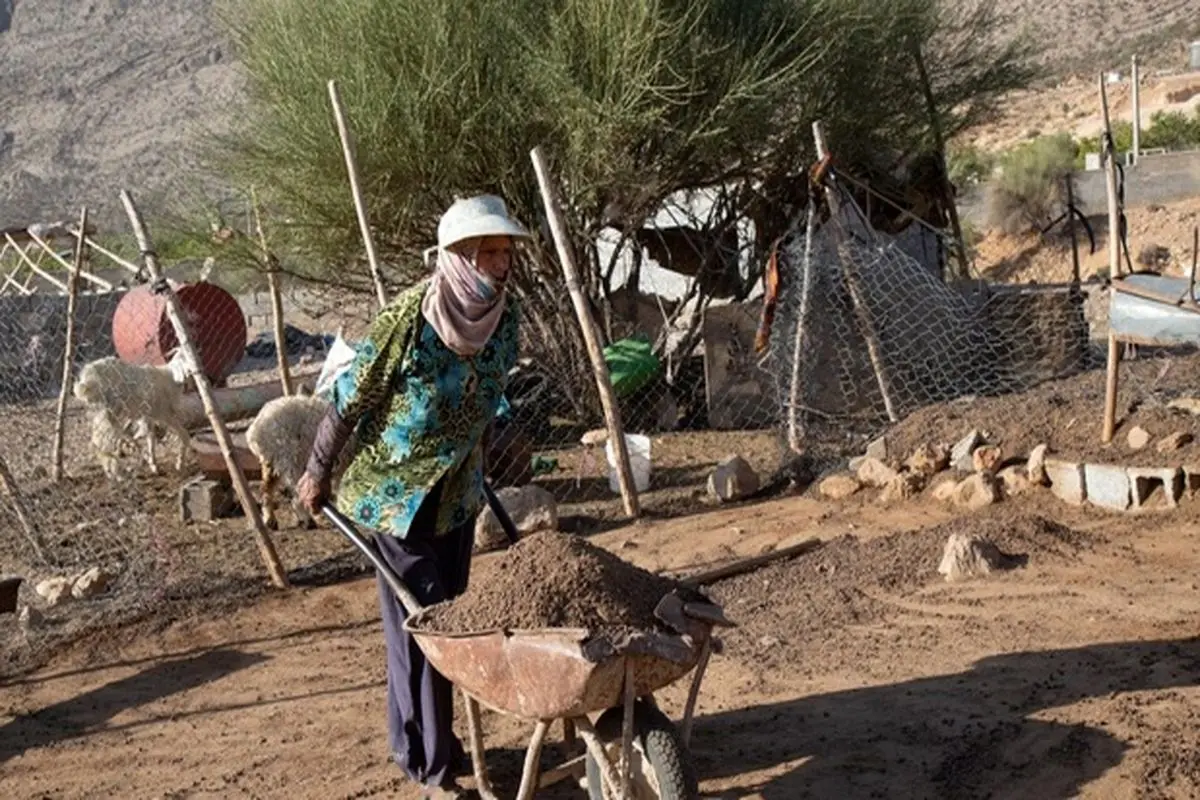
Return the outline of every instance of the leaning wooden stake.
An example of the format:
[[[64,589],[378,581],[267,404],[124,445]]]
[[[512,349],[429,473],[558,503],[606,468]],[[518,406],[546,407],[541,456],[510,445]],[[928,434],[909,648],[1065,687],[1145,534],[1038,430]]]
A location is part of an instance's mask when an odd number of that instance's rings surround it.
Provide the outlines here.
[[[870,318],[858,281],[845,257],[842,257],[842,267],[853,305],[858,315],[869,356],[889,421],[894,423],[900,420],[894,405],[885,369],[880,345]],[[817,158],[822,161],[828,156],[828,149],[820,120],[813,122],[813,132]],[[826,196],[832,218],[838,207],[837,199],[832,189],[826,186]]]
[[[1108,335],[1106,389],[1102,436],[1102,442],[1106,444],[1112,441],[1115,431],[1117,394],[1119,386],[1119,369],[1121,357],[1118,337],[1112,331]]]
[[[75,345],[75,318],[79,281],[87,251],[84,233],[87,229],[88,209],[84,206],[81,212],[80,226],[74,254],[74,261],[68,282],[68,306],[61,382],[57,408],[52,454],[52,478],[55,483],[63,478],[63,447],[65,428],[65,415],[68,396],[71,388]]]
[[[364,242],[377,298],[381,308],[387,305],[387,297],[378,263],[366,213],[353,146],[352,136],[347,124],[335,81],[329,80],[328,91],[333,109],[346,163],[351,188],[361,232]]]
[[[1121,237],[1120,212],[1118,201],[1116,163],[1104,74],[1101,72],[1099,81],[1104,127],[1101,150],[1103,167],[1105,171],[1108,212],[1109,238],[1109,280],[1115,279],[1121,275],[1120,252]]]
[[[122,190],[120,196],[155,288],[160,287],[166,304],[166,310],[175,331],[186,369],[192,377],[219,446],[249,526],[255,534],[260,553],[274,585],[280,588],[288,588],[289,584],[285,570],[262,520],[259,508],[251,494],[248,483],[234,455],[231,437],[214,404],[211,387],[200,366],[200,357],[194,346],[186,320],[174,291],[163,277],[149,237],[140,214],[128,190]]]
[[[251,199],[256,230],[261,250],[261,260],[267,275],[272,310],[274,335],[276,344],[278,370],[283,393],[286,397],[295,394],[290,374],[286,347],[282,300],[279,282],[279,261],[268,248],[256,194],[251,187]]]
[[[0,484],[8,495],[12,503],[15,512],[27,540],[33,549],[36,556],[43,563],[47,562],[45,554],[45,545],[36,526],[33,524],[15,480],[4,459],[0,455]]]
[[[600,343],[596,325],[582,291],[579,275],[557,193],[554,188],[543,152],[539,145],[530,152],[567,286],[588,352],[599,392],[609,437],[616,456],[618,479],[626,514],[633,519],[640,516],[639,501],[630,463],[626,439],[610,376]]]

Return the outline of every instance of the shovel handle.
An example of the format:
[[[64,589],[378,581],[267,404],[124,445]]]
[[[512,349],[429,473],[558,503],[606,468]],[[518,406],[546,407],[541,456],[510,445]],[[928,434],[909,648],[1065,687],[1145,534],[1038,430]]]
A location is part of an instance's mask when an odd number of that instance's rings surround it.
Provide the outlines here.
[[[409,616],[419,613],[423,606],[404,585],[399,577],[383,558],[374,544],[365,539],[350,520],[329,504],[322,506],[321,511],[340,532],[345,536],[368,558],[399,600]]]
[[[515,526],[503,505],[486,480],[484,480],[483,487],[486,501],[507,537],[510,544],[516,544],[520,537]]]

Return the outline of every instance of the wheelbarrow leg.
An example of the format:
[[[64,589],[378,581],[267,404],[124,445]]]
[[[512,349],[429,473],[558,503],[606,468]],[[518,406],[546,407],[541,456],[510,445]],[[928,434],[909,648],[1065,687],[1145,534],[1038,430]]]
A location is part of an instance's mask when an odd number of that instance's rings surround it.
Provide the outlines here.
[[[473,771],[478,793],[483,800],[497,800],[488,775],[486,766],[479,707],[477,701],[465,691],[462,691],[468,726],[468,732]]]
[[[517,800],[531,800],[538,785],[538,775],[540,758],[545,738],[550,726],[550,722],[542,720],[537,722],[527,751]]]
[[[563,741],[567,756],[573,755],[577,747],[578,742],[575,725],[573,720],[569,718],[562,719],[563,729]]]
[[[690,740],[694,718],[694,714],[700,687],[702,681],[711,656],[711,639],[704,642],[686,702],[680,732],[681,743],[686,747],[690,746]]]
[[[610,759],[602,741],[599,737],[595,729],[586,717],[578,717],[574,722],[580,736],[583,740],[587,749],[601,771],[602,781],[610,795],[616,796],[619,792],[621,781],[618,771]]]
[[[624,800],[630,799],[630,788],[632,777],[632,760],[636,695],[636,684],[632,659],[626,656],[624,690],[624,710],[621,749],[620,775],[621,787],[620,797]]]

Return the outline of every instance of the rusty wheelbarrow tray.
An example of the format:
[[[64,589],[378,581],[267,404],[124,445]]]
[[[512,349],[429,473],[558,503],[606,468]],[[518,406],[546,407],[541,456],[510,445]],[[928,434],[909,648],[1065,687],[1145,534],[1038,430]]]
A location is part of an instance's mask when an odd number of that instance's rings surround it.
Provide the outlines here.
[[[706,603],[688,603],[673,592],[662,599],[655,614],[678,633],[593,634],[579,629],[496,630],[459,634],[438,633],[424,628],[435,606],[423,609],[371,545],[336,510],[325,508],[326,516],[371,560],[410,614],[405,625],[433,666],[464,693],[474,774],[481,797],[494,798],[483,757],[479,705],[535,723],[517,798],[529,800],[536,789],[587,772],[591,796],[598,798],[633,797],[632,788],[642,797],[662,797],[665,779],[674,779],[679,785],[665,792],[671,796],[690,796],[696,792],[690,766],[672,777],[646,773],[658,769],[642,744],[635,754],[635,727],[671,725],[658,710],[652,694],[695,670],[677,737],[673,729],[658,740],[678,749],[671,758],[684,761],[700,685],[716,640],[710,635],[713,625],[729,625],[719,607]],[[586,753],[538,777],[539,758],[550,724],[562,719],[568,751],[574,750],[576,731],[586,746]],[[594,726],[587,715],[606,711]]]

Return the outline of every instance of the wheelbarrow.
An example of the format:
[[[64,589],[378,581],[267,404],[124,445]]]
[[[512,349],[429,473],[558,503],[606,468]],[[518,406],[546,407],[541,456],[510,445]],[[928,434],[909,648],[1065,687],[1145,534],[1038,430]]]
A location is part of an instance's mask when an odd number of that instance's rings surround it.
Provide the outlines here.
[[[698,797],[697,781],[687,748],[699,690],[711,653],[720,646],[711,628],[732,625],[715,604],[688,602],[674,592],[662,598],[655,614],[677,633],[643,632],[605,636],[578,629],[491,630],[460,634],[441,633],[425,627],[433,607],[424,609],[375,549],[342,514],[327,505],[323,513],[374,565],[409,614],[405,626],[432,665],[463,693],[473,769],[479,795],[487,800],[495,800],[484,759],[480,706],[534,723],[516,798],[530,800],[536,790],[567,779],[584,777],[592,800],[655,798],[686,800]],[[577,734],[585,746],[585,753],[539,775],[540,756],[550,726],[562,720],[568,755],[574,754]],[[658,708],[653,693],[694,672],[679,729]],[[488,501],[513,540],[511,523],[489,490]],[[600,713],[594,725],[588,715]]]

